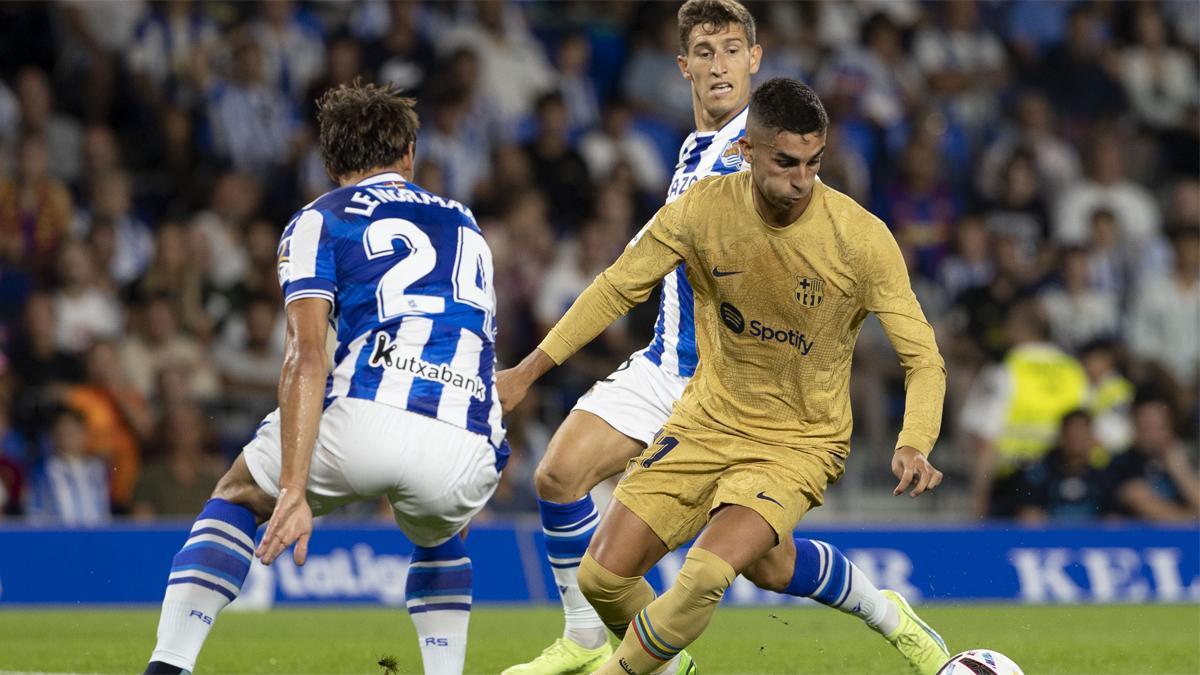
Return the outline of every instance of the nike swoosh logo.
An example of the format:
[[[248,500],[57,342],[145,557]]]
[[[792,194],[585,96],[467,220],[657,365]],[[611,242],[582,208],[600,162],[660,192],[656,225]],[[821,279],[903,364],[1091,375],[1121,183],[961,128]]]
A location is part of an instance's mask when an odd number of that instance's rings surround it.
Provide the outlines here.
[[[784,507],[780,502],[766,495],[764,491],[757,493],[756,497],[763,500],[771,502],[782,508]]]
[[[719,271],[718,266],[714,266],[712,270],[713,277],[721,277],[735,275],[743,273],[743,271]]]

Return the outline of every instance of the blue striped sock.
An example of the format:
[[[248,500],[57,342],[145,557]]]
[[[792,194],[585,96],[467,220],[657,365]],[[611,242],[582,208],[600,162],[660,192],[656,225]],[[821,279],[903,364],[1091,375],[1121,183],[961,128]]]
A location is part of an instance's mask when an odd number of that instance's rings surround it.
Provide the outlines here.
[[[257,526],[254,514],[247,508],[222,499],[210,499],[197,518],[182,549],[174,557],[168,579],[157,636],[157,644],[151,659],[177,666],[188,671],[193,670],[198,654],[219,611],[237,597],[249,571],[254,552],[254,538]]]
[[[578,588],[578,571],[581,560],[589,545],[599,521],[599,514],[589,494],[576,501],[566,504],[538,500],[547,554],[564,607],[565,621],[564,636],[589,649],[598,647],[607,640],[603,622]]]
[[[468,623],[472,600],[472,564],[461,537],[456,535],[437,547],[416,547],[411,558],[406,585],[407,606],[417,631],[425,673],[461,673],[465,658]]]
[[[790,595],[809,598],[826,605],[861,618],[870,626],[878,630],[886,620],[890,604],[867,577],[833,545],[821,541],[795,538],[796,556],[793,576],[785,592]]]

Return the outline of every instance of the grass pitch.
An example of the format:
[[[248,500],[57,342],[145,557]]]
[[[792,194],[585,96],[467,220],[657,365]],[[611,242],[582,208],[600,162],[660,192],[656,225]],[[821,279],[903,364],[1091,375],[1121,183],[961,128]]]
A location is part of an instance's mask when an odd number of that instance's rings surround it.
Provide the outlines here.
[[[918,608],[922,616],[942,634],[954,652],[984,645],[1009,655],[1031,675],[1068,674],[1157,674],[1200,675],[1200,605],[1027,607],[971,605]],[[197,664],[201,673],[382,673],[376,662],[383,656],[394,656],[402,672],[421,672],[413,628],[404,610],[399,609],[281,609],[265,614],[222,614]],[[720,608],[706,633],[691,649],[703,673],[905,673],[900,657],[884,641],[852,618],[824,608]],[[0,672],[140,673],[153,646],[158,610],[46,610],[0,609]],[[493,673],[532,657],[560,633],[562,621],[557,607],[489,607],[473,611],[467,673]]]

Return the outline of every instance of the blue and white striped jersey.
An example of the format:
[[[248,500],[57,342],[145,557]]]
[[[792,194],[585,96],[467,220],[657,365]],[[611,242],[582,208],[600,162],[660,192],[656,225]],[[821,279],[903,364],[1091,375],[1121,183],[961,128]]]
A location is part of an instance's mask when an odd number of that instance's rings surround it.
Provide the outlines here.
[[[495,384],[495,304],[492,255],[469,209],[458,202],[428,193],[395,173],[385,173],[327,193],[292,217],[279,245],[279,275],[286,302],[308,297],[322,297],[333,303],[338,342],[327,390],[326,405],[339,396],[371,400],[432,417],[488,437],[500,453],[505,433]]]
[[[681,265],[663,279],[660,307],[651,344],[639,353],[656,365],[674,375],[689,378],[694,374],[698,361],[695,337],[692,288],[687,280],[684,266]],[[665,203],[671,203],[698,181],[707,177],[732,173],[743,168],[743,159],[737,142],[745,133],[745,125],[748,112],[748,107],[715,132],[692,132],[681,146],[678,162]]]

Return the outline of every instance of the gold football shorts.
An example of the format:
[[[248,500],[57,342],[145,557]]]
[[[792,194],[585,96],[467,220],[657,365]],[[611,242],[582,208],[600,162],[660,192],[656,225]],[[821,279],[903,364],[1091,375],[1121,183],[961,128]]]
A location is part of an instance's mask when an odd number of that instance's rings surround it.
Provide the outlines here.
[[[775,531],[779,542],[791,536],[794,528],[807,511],[823,503],[823,494],[828,485],[839,478],[844,467],[843,460],[828,449],[786,448],[766,445],[733,435],[691,428],[685,429],[669,422],[642,454],[631,461],[613,496],[650,526],[671,551],[687,542],[703,529],[714,510],[723,505],[734,504],[749,508],[760,514]]]

